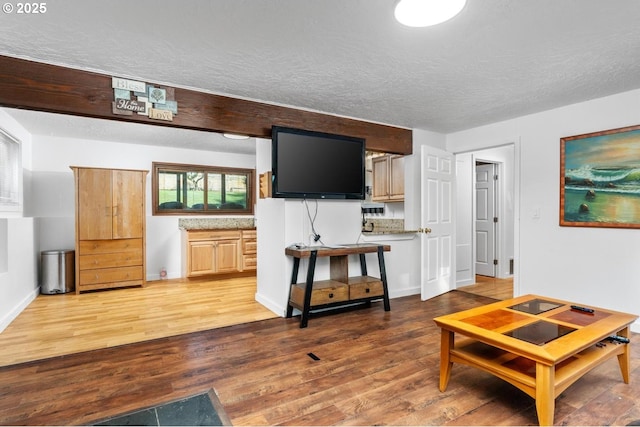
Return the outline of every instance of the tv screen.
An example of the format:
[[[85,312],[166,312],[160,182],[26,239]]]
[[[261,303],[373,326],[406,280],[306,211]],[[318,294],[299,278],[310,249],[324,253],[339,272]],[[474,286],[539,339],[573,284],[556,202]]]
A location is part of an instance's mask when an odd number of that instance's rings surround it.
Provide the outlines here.
[[[338,199],[364,199],[365,193],[365,139],[276,126],[272,126],[272,193],[274,197],[293,198]]]

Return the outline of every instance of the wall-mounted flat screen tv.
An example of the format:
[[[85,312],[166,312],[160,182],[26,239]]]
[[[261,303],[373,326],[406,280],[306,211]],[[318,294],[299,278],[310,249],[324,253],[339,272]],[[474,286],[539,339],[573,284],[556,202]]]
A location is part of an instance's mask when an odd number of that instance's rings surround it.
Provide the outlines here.
[[[272,197],[289,198],[332,199],[365,199],[365,139],[277,126],[272,126]]]

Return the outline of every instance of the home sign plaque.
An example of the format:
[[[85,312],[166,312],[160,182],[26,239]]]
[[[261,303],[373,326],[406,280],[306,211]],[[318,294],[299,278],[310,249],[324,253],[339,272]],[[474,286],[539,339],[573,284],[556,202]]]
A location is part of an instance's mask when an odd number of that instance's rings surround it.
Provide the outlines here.
[[[171,88],[164,88],[152,85],[139,81],[112,77],[112,85],[114,96],[114,100],[112,103],[112,110],[114,114],[123,115],[131,115],[135,113],[141,115],[147,116],[151,119],[167,121],[172,121],[174,115],[178,114],[178,109],[177,102],[173,99],[175,91]]]

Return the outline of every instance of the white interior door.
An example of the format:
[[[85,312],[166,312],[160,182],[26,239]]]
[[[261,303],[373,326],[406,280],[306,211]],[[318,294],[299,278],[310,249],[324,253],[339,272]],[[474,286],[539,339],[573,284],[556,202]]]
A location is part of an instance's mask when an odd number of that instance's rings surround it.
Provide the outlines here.
[[[492,277],[495,277],[496,266],[493,261],[497,259],[496,254],[495,235],[496,223],[493,219],[496,217],[495,198],[495,164],[482,164],[476,166],[476,180],[475,197],[476,200],[475,221],[476,258],[475,263],[476,274]]]
[[[425,300],[449,291],[453,288],[455,281],[454,249],[455,251],[454,196],[453,192],[455,182],[454,157],[451,153],[428,146],[421,146],[421,227],[424,231],[421,235],[421,299]]]

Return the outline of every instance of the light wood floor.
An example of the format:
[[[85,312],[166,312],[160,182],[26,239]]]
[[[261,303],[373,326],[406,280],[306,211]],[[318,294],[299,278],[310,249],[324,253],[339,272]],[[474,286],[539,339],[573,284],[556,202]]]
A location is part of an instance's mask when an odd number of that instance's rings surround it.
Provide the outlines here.
[[[255,276],[222,280],[172,280],[151,282],[144,288],[139,287],[80,294],[39,295],[0,335],[0,366],[8,365],[126,344],[277,317],[274,313],[255,301],[256,284]]]
[[[492,298],[502,300],[513,298],[514,295],[513,290],[513,278],[501,279],[491,277],[476,275],[476,284],[458,287],[457,290],[467,292]]]

